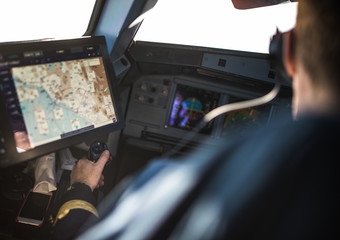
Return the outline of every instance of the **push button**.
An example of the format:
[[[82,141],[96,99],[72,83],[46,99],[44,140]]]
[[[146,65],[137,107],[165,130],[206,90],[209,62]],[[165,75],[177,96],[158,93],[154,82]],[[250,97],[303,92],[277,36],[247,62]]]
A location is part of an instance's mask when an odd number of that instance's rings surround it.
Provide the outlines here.
[[[7,152],[5,147],[0,147],[0,157],[5,156]]]
[[[1,133],[0,136],[0,157],[1,157],[5,156],[7,152],[5,146],[5,137],[1,136]]]

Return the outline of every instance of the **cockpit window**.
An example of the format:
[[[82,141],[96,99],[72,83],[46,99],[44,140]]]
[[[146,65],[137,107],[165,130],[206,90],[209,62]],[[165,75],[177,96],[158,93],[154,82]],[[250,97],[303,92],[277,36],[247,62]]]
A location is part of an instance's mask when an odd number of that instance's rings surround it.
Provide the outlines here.
[[[159,0],[156,5],[145,17],[144,21],[136,35],[135,40],[189,45],[254,52],[268,53],[269,44],[271,36],[276,32],[276,27],[282,31],[286,31],[294,27],[297,10],[297,3],[286,3],[273,6],[246,10],[236,10],[230,0]]]
[[[86,31],[96,0],[10,0],[8,1],[0,1],[0,7],[1,11],[0,18],[0,42],[27,40],[43,39],[48,38],[66,38],[81,37]]]

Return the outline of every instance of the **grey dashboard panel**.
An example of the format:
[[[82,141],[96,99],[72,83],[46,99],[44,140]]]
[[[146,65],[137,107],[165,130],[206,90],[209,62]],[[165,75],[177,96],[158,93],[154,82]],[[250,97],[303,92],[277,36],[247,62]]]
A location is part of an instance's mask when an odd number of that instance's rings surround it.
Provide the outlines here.
[[[218,106],[232,102],[259,97],[262,93],[248,91],[243,89],[237,89],[223,84],[213,83],[204,79],[181,75],[145,75],[139,77],[133,84],[126,116],[126,127],[122,133],[126,136],[138,138],[165,140],[164,141],[175,143],[186,136],[197,122],[205,113]],[[200,142],[206,139],[206,137],[214,138],[218,138],[226,135],[228,127],[232,122],[235,126],[235,121],[248,121],[246,128],[249,128],[249,121],[264,124],[268,124],[276,113],[280,110],[281,103],[280,99],[276,99],[265,106],[251,109],[241,110],[234,114],[220,116],[211,123],[195,137],[195,142]],[[174,115],[177,108],[185,109],[192,114],[184,125],[176,124],[172,122],[179,118]],[[183,95],[180,104],[176,103],[179,93]]]
[[[261,58],[252,58],[241,56],[235,56],[229,55],[208,53],[204,53],[203,56],[201,66],[207,68],[216,70],[241,76],[252,78],[263,81],[274,83],[277,76],[275,70],[272,69],[268,60],[264,58],[260,59]]]
[[[226,76],[235,76],[237,81],[243,82],[246,78],[252,84],[256,82],[262,83],[273,84],[279,80],[283,86],[290,87],[290,83],[283,80],[270,63],[268,54],[255,53],[217,49],[172,44],[156,43],[138,41],[131,45],[129,49],[129,54],[133,60],[139,63],[158,64],[197,68],[197,71],[212,73],[221,77]]]

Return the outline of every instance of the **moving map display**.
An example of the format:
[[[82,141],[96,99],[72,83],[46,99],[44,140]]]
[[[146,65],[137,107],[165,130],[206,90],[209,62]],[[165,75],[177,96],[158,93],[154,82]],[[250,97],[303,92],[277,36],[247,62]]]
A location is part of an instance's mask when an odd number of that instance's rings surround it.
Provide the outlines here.
[[[118,122],[117,114],[106,67],[104,61],[102,49],[99,45],[92,44],[83,45],[67,46],[53,47],[28,51],[23,50],[22,54],[15,54],[1,57],[5,60],[0,66],[1,86],[12,129],[17,151],[24,152],[39,146],[105,126]]]
[[[89,59],[65,61],[43,64],[12,68],[12,74],[27,132],[29,142],[32,147],[38,146],[52,140],[61,138],[77,131],[96,127],[110,123],[115,120],[115,114],[102,60],[99,56],[98,58]]]
[[[238,110],[227,113],[224,119],[223,127],[222,136],[229,134],[239,134],[243,135],[244,134],[253,128],[258,127],[267,123],[272,107],[270,104],[268,104],[255,107],[243,109]],[[234,96],[230,96],[229,103],[239,102],[241,101],[245,101],[246,99],[239,97]]]

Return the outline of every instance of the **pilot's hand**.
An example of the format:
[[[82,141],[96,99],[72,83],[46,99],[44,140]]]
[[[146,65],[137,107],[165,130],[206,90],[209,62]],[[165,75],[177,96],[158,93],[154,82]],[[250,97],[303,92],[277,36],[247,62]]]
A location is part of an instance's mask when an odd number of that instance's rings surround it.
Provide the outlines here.
[[[104,185],[104,177],[102,174],[105,165],[108,160],[110,155],[109,151],[105,150],[102,154],[100,158],[95,163],[86,159],[80,159],[77,163],[73,168],[71,174],[71,178],[70,182],[71,184],[79,182],[79,183],[83,183],[87,185],[91,188],[92,191],[96,188]]]

